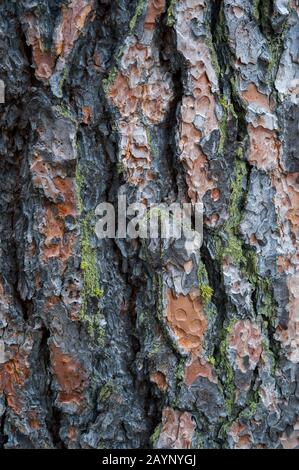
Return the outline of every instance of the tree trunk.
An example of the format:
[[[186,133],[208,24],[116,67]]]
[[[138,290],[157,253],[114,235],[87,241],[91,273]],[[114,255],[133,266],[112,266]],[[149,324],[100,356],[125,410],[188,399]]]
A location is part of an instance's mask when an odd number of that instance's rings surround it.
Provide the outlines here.
[[[3,0],[0,5],[1,87],[5,86],[5,102],[1,105],[0,290],[0,445],[6,448],[293,448],[299,443],[298,329],[299,291],[298,231],[299,227],[298,93],[299,79],[299,8],[296,0],[19,0]],[[119,195],[126,195],[128,203],[204,203],[204,235],[201,250],[192,240],[187,248],[179,240],[101,239],[95,235],[96,208],[101,201],[116,205]]]

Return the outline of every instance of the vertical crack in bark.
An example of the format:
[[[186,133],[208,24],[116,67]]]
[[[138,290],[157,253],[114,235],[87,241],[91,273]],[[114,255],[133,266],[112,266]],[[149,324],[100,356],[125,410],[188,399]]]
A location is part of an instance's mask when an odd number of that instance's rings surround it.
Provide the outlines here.
[[[66,447],[60,437],[60,431],[62,415],[61,411],[56,408],[54,404],[55,398],[52,388],[51,383],[53,379],[50,372],[51,368],[50,352],[48,344],[48,341],[50,337],[50,331],[44,326],[41,331],[42,336],[41,337],[39,347],[40,359],[43,366],[45,393],[45,400],[47,408],[47,412],[46,421],[47,427],[52,440],[53,446],[61,449]]]
[[[5,447],[5,445],[8,441],[8,436],[5,430],[6,415],[7,413],[6,409],[5,409],[0,419],[0,449],[4,449]],[[7,406],[6,399],[5,401],[5,407]]]

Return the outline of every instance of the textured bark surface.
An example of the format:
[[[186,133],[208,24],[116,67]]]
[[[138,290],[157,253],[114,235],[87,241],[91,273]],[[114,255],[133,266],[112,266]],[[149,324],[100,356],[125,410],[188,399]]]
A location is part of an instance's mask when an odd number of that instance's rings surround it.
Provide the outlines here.
[[[299,264],[298,253],[299,219],[298,97],[299,83],[299,5],[295,0],[2,0],[0,4],[0,77],[5,83],[5,103],[0,105],[1,132],[0,147],[0,240],[0,445],[5,448],[295,448],[299,442]],[[104,201],[116,204],[117,196],[126,194],[128,202],[204,202],[204,243],[200,250],[194,241],[187,249],[181,241],[125,240],[99,240],[94,233],[96,205]]]

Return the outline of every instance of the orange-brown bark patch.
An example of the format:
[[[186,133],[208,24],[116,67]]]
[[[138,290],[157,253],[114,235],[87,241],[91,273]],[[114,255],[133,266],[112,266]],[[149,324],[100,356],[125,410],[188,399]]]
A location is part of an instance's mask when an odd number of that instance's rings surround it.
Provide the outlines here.
[[[42,79],[49,79],[53,72],[55,65],[55,58],[54,54],[50,50],[46,51],[43,42],[42,44],[41,34],[39,29],[38,20],[33,14],[28,14],[25,18],[26,23],[28,28],[27,40],[29,44],[32,48],[32,52],[33,58],[35,65],[35,74],[37,78]]]
[[[71,51],[75,42],[79,36],[85,25],[86,20],[93,7],[93,1],[79,0],[73,0],[68,6],[62,5],[62,20],[56,32],[55,45],[56,55],[58,56],[67,57]]]
[[[235,443],[234,448],[239,449],[250,449],[251,447],[252,442],[251,437],[247,430],[245,425],[241,424],[237,421],[232,424],[228,433],[232,438],[234,442]]]
[[[254,165],[258,168],[266,171],[277,168],[281,149],[281,144],[277,137],[276,132],[265,128],[260,126],[256,127],[256,128],[249,124],[248,129],[250,139],[250,143],[249,162]]]
[[[71,215],[71,216],[76,217],[77,215],[76,193],[75,190],[75,182],[73,178],[67,178],[69,177],[63,178],[58,176],[53,179],[53,182],[58,191],[60,196],[64,202],[57,204],[58,211],[59,215],[63,217]]]
[[[211,382],[217,383],[217,379],[212,367],[208,362],[203,359],[196,358],[189,363],[191,364],[187,364],[185,371],[185,376],[184,380],[187,386],[192,385],[198,377],[206,378]]]
[[[165,0],[149,0],[147,10],[144,26],[145,29],[153,30],[155,28],[155,24],[157,17],[161,15],[165,10]]]
[[[111,87],[109,91],[109,96],[113,102],[120,112],[122,116],[127,117],[135,113],[140,95],[141,95],[142,87],[138,86],[132,91],[129,86],[128,78],[123,75],[119,73],[114,83]]]
[[[34,430],[36,430],[40,429],[41,425],[38,415],[37,411],[35,410],[30,410],[28,413],[28,423],[30,427]]]
[[[259,92],[255,84],[254,83],[250,83],[246,91],[242,92],[242,97],[246,100],[248,104],[255,104],[261,107],[270,112],[270,106],[269,97]]]
[[[84,106],[82,110],[83,116],[83,123],[87,124],[87,125],[91,122],[92,116],[92,111],[91,107],[87,106]]]
[[[76,441],[78,433],[78,430],[74,427],[76,426],[70,426],[68,430],[68,438],[72,441]]]
[[[65,229],[63,220],[59,218],[55,213],[55,208],[48,206],[45,208],[44,223],[41,232],[45,237],[44,248],[42,252],[42,259],[46,261],[50,258],[59,258],[63,263],[70,257],[72,253],[72,249],[75,241],[75,233],[69,233],[65,234]]]
[[[151,0],[148,3],[146,19],[145,18],[146,42],[141,38],[140,42],[136,41],[132,44],[127,46],[123,53],[120,64],[120,70],[117,76],[106,92],[108,97],[121,114],[118,124],[121,138],[120,145],[120,159],[123,164],[126,181],[140,188],[153,179],[153,172],[151,171],[152,149],[147,137],[149,129],[147,122],[151,124],[159,124],[164,120],[169,109],[169,104],[173,97],[173,89],[171,76],[161,67],[159,55],[155,49],[155,45],[150,43],[155,27],[156,18],[165,10],[165,0]]]
[[[60,348],[52,344],[51,347],[51,359],[53,372],[61,389],[58,397],[61,402],[66,403],[74,403],[79,406],[83,405],[84,397],[83,393],[86,387],[86,374],[80,362],[75,359],[71,356],[62,352]]]
[[[299,295],[299,271],[297,270],[294,274],[289,276],[287,282],[289,293],[289,297],[288,310],[289,312],[288,325],[287,329],[283,329],[282,327],[278,326],[276,333],[277,337],[284,345],[288,351],[288,357],[291,361],[295,363],[299,363]]]
[[[29,368],[25,356],[18,352],[10,360],[3,364],[0,364],[0,392],[6,396],[7,403],[10,408],[17,414],[21,414],[22,402],[21,398],[19,394],[19,390],[24,384],[26,379],[29,375]]]
[[[188,296],[180,295],[176,297],[172,290],[168,290],[168,301],[167,320],[170,327],[174,333],[180,346],[186,351],[196,355],[201,351],[205,332],[207,327],[207,320],[205,316],[202,302],[198,290],[194,290]]]
[[[211,196],[214,201],[215,202],[216,202],[220,199],[221,193],[221,192],[218,188],[214,188],[211,192]]]
[[[150,376],[150,378],[151,382],[155,383],[159,389],[159,390],[164,391],[166,391],[167,387],[166,375],[159,371],[158,372],[152,373]]]
[[[229,348],[236,350],[236,365],[244,374],[249,370],[254,370],[260,359],[263,348],[262,347],[262,336],[259,326],[249,320],[240,320],[234,324],[232,333],[229,336]]]
[[[275,187],[276,191],[275,199],[277,208],[281,214],[281,219],[289,221],[295,238],[298,239],[299,237],[299,173],[284,174],[280,173],[280,174],[274,173],[272,177],[273,186]]]
[[[52,297],[48,297],[46,301],[45,307],[48,311],[50,310],[58,304],[60,303],[60,297],[56,296],[50,296]]]
[[[282,244],[286,240],[288,244],[289,236],[294,246],[294,253],[289,255],[282,263],[282,257],[278,258],[278,270],[284,269],[288,277],[287,281],[289,293],[288,313],[289,311],[288,326],[286,330],[279,325],[276,331],[276,335],[286,349],[289,360],[295,363],[299,363],[299,318],[298,314],[299,310],[299,259],[298,255],[299,221],[299,173],[286,174],[278,171],[272,174],[272,183],[276,191],[274,199],[276,210],[279,215],[279,226]]]
[[[169,408],[165,408],[163,411],[162,420],[162,430],[157,443],[157,448],[176,449],[190,449],[192,444],[192,439],[193,439],[196,426],[195,422],[192,419],[192,415],[187,412],[183,412]]]

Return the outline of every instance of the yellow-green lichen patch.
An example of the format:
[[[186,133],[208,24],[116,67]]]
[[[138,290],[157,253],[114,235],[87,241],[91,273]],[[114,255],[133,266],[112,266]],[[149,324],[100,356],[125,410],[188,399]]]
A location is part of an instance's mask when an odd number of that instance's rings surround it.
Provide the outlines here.
[[[206,34],[205,38],[205,42],[209,49],[211,63],[216,74],[219,80],[223,77],[223,71],[221,68],[218,57],[216,49],[218,43],[222,44],[227,42],[227,37],[225,33],[225,17],[223,7],[221,6],[219,18],[216,25],[211,26],[210,20],[209,19],[209,15],[206,15],[205,24]]]
[[[252,419],[257,411],[258,403],[252,402],[241,411],[239,417],[243,419]]]
[[[185,370],[185,362],[184,358],[181,358],[181,359],[177,365],[175,369],[175,374],[174,374],[176,379],[178,383],[180,383],[184,380]]]
[[[100,388],[99,394],[99,398],[101,402],[106,401],[112,396],[114,389],[114,385],[112,381],[110,381],[108,382]]]
[[[100,283],[99,278],[96,261],[96,251],[92,247],[90,242],[91,230],[91,214],[86,215],[81,222],[81,268],[83,272],[84,283],[86,294],[90,297],[94,297],[103,298],[103,292],[100,287]]]
[[[149,147],[152,155],[154,158],[157,155],[158,151],[156,146],[153,141],[151,131],[149,127],[146,127],[146,131],[147,141]]]
[[[203,449],[205,448],[204,441],[204,437],[202,433],[196,432],[195,436],[195,449]]]
[[[76,175],[77,197],[77,205],[78,211],[81,215],[80,228],[81,268],[83,276],[83,282],[81,306],[78,319],[86,325],[88,333],[94,338],[99,345],[103,345],[105,337],[105,319],[99,308],[98,301],[103,297],[97,265],[96,249],[92,247],[91,241],[92,229],[92,213],[84,214],[84,209],[82,197],[82,188],[84,184],[84,179],[80,170],[79,166],[77,166]],[[96,308],[96,314],[90,312]]]
[[[270,57],[268,65],[268,69],[270,76],[270,80],[275,78],[275,69],[278,67],[280,58],[284,47],[285,34],[288,27],[288,17],[286,17],[280,26],[280,32],[274,32],[271,20],[272,12],[273,8],[271,0],[253,0],[252,15],[256,22],[262,30],[263,34],[267,40],[268,44],[269,54]]]
[[[272,289],[270,280],[265,278],[262,278],[258,279],[258,285],[259,293],[261,297],[261,305],[259,311],[260,315],[261,315],[266,318],[271,319],[272,319],[274,313],[275,307],[275,306]]]
[[[153,433],[150,438],[150,443],[152,448],[155,448],[156,445],[162,431],[162,424],[158,424],[160,425],[157,425]]]
[[[206,306],[211,302],[213,294],[213,290],[210,286],[209,284],[208,275],[205,267],[202,261],[200,261],[199,264],[197,274],[199,286],[199,289],[200,293],[204,306]]]
[[[269,339],[266,339],[266,336],[262,343],[263,353],[266,357],[269,362],[271,371],[272,374],[275,375],[278,363],[278,361],[275,356],[274,352],[270,349]],[[268,325],[264,325],[266,331],[268,329]]]
[[[167,26],[172,27],[175,23],[175,8],[177,1],[178,0],[171,0],[171,1],[168,8],[167,13]]]
[[[81,191],[83,184],[83,180],[79,165],[77,163],[76,172],[76,194],[77,210],[79,214],[82,214],[83,210],[83,203],[82,198]],[[77,150],[79,150],[79,147],[77,143]]]
[[[231,116],[232,116],[236,119],[237,119],[237,115],[234,109],[233,104],[228,102],[227,98],[223,95],[219,98],[219,102],[222,108],[223,112],[223,116],[220,121],[219,123],[219,127],[220,137],[218,148],[218,154],[224,153],[223,152],[224,148],[227,137],[228,127],[228,121],[230,117]]]
[[[134,14],[130,22],[129,27],[130,34],[132,34],[134,31],[136,27],[137,22],[139,18],[142,14],[144,10],[145,4],[146,6],[146,1],[144,0],[139,0]]]
[[[220,353],[217,365],[220,374],[224,375],[224,380],[222,380],[223,386],[222,386],[225,399],[226,408],[227,410],[228,416],[232,416],[235,400],[235,393],[236,389],[234,381],[234,372],[228,356],[229,342],[229,336],[232,332],[236,320],[232,319],[228,325],[228,326],[223,329],[222,334],[222,339],[220,345]]]
[[[242,217],[240,206],[244,196],[244,184],[247,178],[247,170],[245,161],[242,160],[242,153],[238,151],[236,158],[234,178],[231,184],[231,194],[229,210],[229,217],[224,227],[225,240],[224,244],[220,238],[218,240],[216,249],[219,260],[222,264],[223,257],[229,257],[231,261],[239,265],[244,260],[243,243],[238,232]]]
[[[252,3],[252,16],[258,24],[260,16],[259,7],[260,0],[253,0]]]
[[[117,162],[116,167],[116,171],[119,176],[123,174],[125,170],[125,167],[123,162],[121,161],[119,162]]]
[[[214,46],[212,37],[211,32],[208,32],[206,37],[205,42],[209,49],[211,63],[216,74],[218,78],[221,77],[222,72],[221,68],[219,64],[218,57]],[[206,27],[208,24],[207,22]]]
[[[215,367],[216,363],[216,359],[212,356],[209,356],[207,360],[208,360],[209,364],[213,367]]]
[[[104,89],[105,94],[107,94],[110,88],[114,83],[116,79],[118,74],[118,70],[116,66],[114,66],[110,71],[107,78],[102,80],[103,91]]]
[[[70,121],[77,127],[78,123],[70,108],[65,104],[61,103],[63,104],[57,105],[54,108],[54,109],[57,113],[60,117],[61,116]]]
[[[228,220],[224,226],[223,235],[215,237],[215,249],[218,262],[223,265],[223,258],[229,258],[231,262],[239,266],[243,274],[254,287],[260,299],[259,304],[259,314],[264,317],[271,318],[275,309],[275,305],[270,281],[261,277],[258,271],[257,255],[253,248],[245,245],[239,233],[239,229],[242,219],[242,211],[241,207],[244,200],[245,187],[247,178],[247,170],[246,163],[243,159],[241,149],[239,149],[236,156],[234,178],[231,184],[231,193],[229,209],[229,216]]]
[[[154,358],[160,351],[161,347],[161,343],[159,339],[154,339],[153,343],[152,343],[149,351],[148,354],[149,359]]]
[[[81,232],[81,268],[83,275],[83,282],[82,303],[79,315],[79,319],[86,324],[89,334],[95,338],[100,346],[103,344],[105,335],[104,324],[105,326],[105,319],[97,306],[97,314],[89,314],[89,304],[92,299],[101,299],[103,296],[103,292],[100,286],[99,273],[98,275],[96,256],[96,250],[92,248],[90,240],[91,232],[91,215],[89,214],[82,219],[80,226]]]

